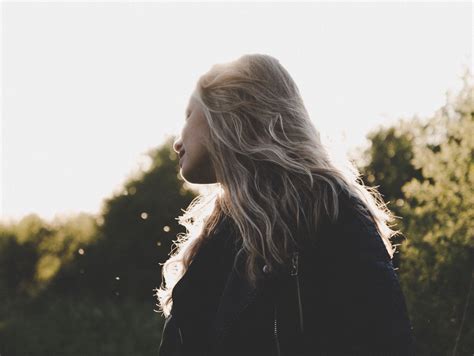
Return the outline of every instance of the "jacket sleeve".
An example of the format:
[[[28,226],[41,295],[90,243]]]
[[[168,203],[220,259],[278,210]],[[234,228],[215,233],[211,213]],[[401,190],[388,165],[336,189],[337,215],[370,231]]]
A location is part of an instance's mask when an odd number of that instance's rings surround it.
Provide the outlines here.
[[[363,352],[381,352],[388,355],[414,355],[414,340],[405,302],[398,278],[393,268],[392,262],[388,260],[359,260],[348,266],[346,287],[342,288],[340,298],[341,313],[346,316],[342,319],[347,323],[347,332],[352,330],[351,347],[354,351]]]
[[[367,221],[353,215],[350,219],[326,236],[317,253],[310,258],[306,257],[307,266],[303,272],[304,302],[306,328],[304,338],[305,350],[321,350],[329,355],[344,352],[353,355],[414,355],[414,337],[404,298],[396,272],[380,236],[375,227]]]
[[[171,313],[165,320],[164,322],[160,344],[158,354],[158,356],[180,356],[180,343],[178,331],[178,328]]]

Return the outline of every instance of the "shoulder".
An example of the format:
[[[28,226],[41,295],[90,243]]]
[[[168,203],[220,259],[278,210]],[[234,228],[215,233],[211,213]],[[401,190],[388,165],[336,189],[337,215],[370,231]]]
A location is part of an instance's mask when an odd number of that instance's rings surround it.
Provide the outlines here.
[[[354,260],[391,261],[390,257],[374,220],[370,216],[366,207],[362,201],[355,197],[351,197],[344,193],[339,193],[339,213],[336,221],[331,222],[327,218],[317,232],[317,236],[315,236],[315,248],[325,253],[324,255],[335,258],[336,260],[340,258]]]

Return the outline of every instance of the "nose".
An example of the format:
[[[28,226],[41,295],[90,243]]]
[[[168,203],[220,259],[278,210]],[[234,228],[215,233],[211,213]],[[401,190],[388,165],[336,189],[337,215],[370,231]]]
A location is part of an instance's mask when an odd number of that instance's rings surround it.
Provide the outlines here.
[[[179,153],[182,149],[182,145],[181,138],[177,138],[174,142],[173,144],[173,148],[175,152],[179,154]]]

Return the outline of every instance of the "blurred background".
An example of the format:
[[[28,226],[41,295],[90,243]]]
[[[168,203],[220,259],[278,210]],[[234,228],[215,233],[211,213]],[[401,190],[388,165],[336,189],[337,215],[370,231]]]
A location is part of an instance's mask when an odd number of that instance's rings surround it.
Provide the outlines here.
[[[394,262],[408,304],[420,355],[472,355],[474,351],[474,293],[473,289],[474,243],[474,84],[472,70],[472,2],[259,3],[73,2],[2,2],[2,70],[0,272],[0,355],[157,355],[164,318],[158,310],[153,290],[161,284],[161,264],[167,259],[177,235],[186,231],[176,221],[195,196],[207,187],[188,184],[180,177],[177,157],[171,146],[184,124],[184,111],[197,79],[214,64],[229,61],[247,53],[266,53],[277,57],[295,78],[316,127],[335,158],[348,157],[358,168],[366,185],[378,187],[390,209],[400,218],[396,227],[404,234],[393,241],[399,246]]]

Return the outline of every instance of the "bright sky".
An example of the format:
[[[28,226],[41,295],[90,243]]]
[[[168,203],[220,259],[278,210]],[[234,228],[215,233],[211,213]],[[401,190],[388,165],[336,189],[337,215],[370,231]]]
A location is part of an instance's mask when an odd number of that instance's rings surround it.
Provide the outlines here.
[[[233,60],[246,53],[265,53],[275,56],[290,72],[299,86],[308,110],[326,142],[342,152],[348,152],[367,143],[365,137],[369,130],[398,118],[430,115],[444,104],[447,90],[455,91],[460,88],[463,68],[472,65],[472,3],[411,3],[407,2],[389,3],[164,3],[4,2],[2,6],[2,36],[1,219],[20,217],[32,211],[49,220],[57,213],[98,212],[103,199],[119,188],[136,168],[144,164],[143,154],[150,148],[158,146],[166,136],[179,134],[184,118],[184,110],[197,79],[214,64]]]

